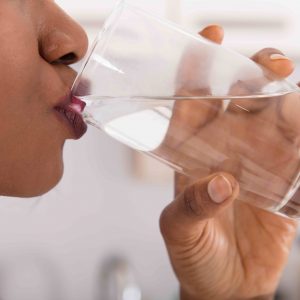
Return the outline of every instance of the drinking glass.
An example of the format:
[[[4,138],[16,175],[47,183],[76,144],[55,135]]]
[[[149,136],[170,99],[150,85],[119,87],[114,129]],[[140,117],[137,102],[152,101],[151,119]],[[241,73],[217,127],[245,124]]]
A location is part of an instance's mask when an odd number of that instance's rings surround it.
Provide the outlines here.
[[[295,84],[280,79],[268,70],[258,65],[248,58],[197,35],[191,33],[166,20],[162,19],[129,4],[125,1],[119,1],[93,45],[72,88],[72,95],[87,103],[83,115],[87,123],[103,130],[112,137],[138,151],[148,154],[170,166],[176,171],[196,179],[220,171],[230,172],[240,183],[240,200],[272,212],[295,218],[300,217],[300,198],[296,195],[300,182],[300,147],[300,96],[299,89]]]

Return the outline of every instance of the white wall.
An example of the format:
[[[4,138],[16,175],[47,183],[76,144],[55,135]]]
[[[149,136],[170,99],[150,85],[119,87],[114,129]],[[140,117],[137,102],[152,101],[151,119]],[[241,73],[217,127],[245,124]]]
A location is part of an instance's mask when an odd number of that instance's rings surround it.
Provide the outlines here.
[[[91,128],[86,136],[79,142],[68,142],[65,148],[65,175],[59,186],[49,194],[37,199],[18,199],[0,198],[0,298],[7,300],[100,300],[99,291],[101,284],[101,266],[107,257],[119,254],[126,257],[134,267],[137,279],[142,288],[145,300],[173,300],[177,292],[177,283],[171,270],[158,227],[158,220],[161,210],[172,198],[172,189],[171,178],[167,183],[159,184],[139,181],[132,174],[132,152],[95,129]],[[91,38],[96,31],[93,25],[88,24],[89,15],[94,21],[98,12],[105,14],[112,8],[113,1],[71,0],[73,1],[58,0],[57,3],[62,5],[66,10],[90,30]],[[161,14],[165,14],[163,0],[140,0],[136,2]],[[202,1],[200,5],[205,5],[206,1]],[[275,0],[269,2],[275,4]]]

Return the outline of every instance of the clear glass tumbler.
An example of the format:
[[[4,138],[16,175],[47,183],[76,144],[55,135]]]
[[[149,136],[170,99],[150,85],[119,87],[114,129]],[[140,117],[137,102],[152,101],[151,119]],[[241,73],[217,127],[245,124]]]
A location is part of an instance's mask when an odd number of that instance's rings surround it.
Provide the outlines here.
[[[251,60],[222,46],[213,43],[197,35],[187,32],[171,22],[161,19],[129,4],[125,1],[120,1],[108,19],[93,45],[73,86],[72,94],[86,103],[84,114],[86,122],[103,130],[112,137],[137,150],[150,155],[169,165],[178,172],[196,178],[202,177],[218,171],[225,171],[234,175],[239,182],[241,189],[239,199],[263,209],[295,218],[300,217],[300,197],[297,198],[297,191],[300,184],[299,176],[300,172],[300,94],[297,86],[285,80],[281,80],[269,71],[256,64]]]

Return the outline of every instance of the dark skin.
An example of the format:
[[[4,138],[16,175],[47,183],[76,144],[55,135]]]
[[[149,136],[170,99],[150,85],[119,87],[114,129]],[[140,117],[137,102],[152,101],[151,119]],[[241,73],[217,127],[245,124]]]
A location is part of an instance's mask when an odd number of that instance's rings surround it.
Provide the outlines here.
[[[71,19],[51,0],[2,0],[0,4],[0,34],[1,38],[0,59],[1,104],[0,117],[0,195],[27,197],[40,195],[48,191],[56,185],[63,173],[62,151],[65,140],[75,138],[70,129],[57,120],[54,109],[60,100],[68,93],[76,74],[68,65],[80,60],[85,54],[87,47],[87,38],[82,28]],[[289,252],[296,229],[296,223],[234,200],[239,192],[239,187],[235,179],[229,174],[222,173],[231,184],[231,195],[222,203],[216,204],[212,202],[207,192],[207,188],[214,175],[202,179],[191,185],[187,178],[178,175],[176,182],[177,199],[165,209],[161,218],[161,228],[174,269],[180,282],[183,300],[215,299],[226,300],[258,298],[265,299],[274,293]],[[267,51],[262,51],[253,58],[283,77],[287,76],[292,70],[292,62],[285,59],[269,61]],[[219,27],[213,26],[203,30],[202,35],[216,42],[221,42],[223,34]]]
[[[181,285],[181,300],[195,300],[204,299],[215,300],[256,299],[272,299],[288,256],[292,242],[295,236],[297,225],[295,221],[274,214],[239,201],[234,201],[239,195],[239,184],[232,174],[221,172],[199,180],[192,179],[176,174],[176,199],[163,212],[161,218],[161,229],[173,267]],[[283,57],[276,60],[269,59],[272,54],[282,54],[277,49],[265,49],[253,56],[253,60],[271,70],[281,78],[288,76],[293,70],[293,62]],[[208,187],[211,181],[219,175],[225,177],[231,186],[230,195],[221,203],[213,202],[208,192]],[[208,141],[211,134],[209,124],[205,128],[198,125],[204,119],[191,119],[191,114],[199,103],[192,108],[187,105],[180,116],[182,122],[188,122],[190,127],[203,128],[191,138],[198,138],[197,134],[201,134],[201,138]],[[221,43],[223,36],[223,30],[217,26],[210,26],[200,33],[214,42]],[[277,171],[282,170],[288,175],[296,171],[292,156],[285,169],[280,164]],[[228,118],[217,120],[210,111],[206,111],[205,118],[210,118],[210,122],[221,122],[214,129],[224,126],[224,122],[230,122]],[[285,131],[277,130],[278,141],[287,147],[288,143],[285,138]],[[249,107],[266,114],[273,109],[266,103],[261,107]],[[297,128],[296,118],[291,117],[291,128]],[[269,159],[281,159],[277,151],[272,158],[269,152]],[[286,106],[287,113],[292,114]],[[220,192],[223,187],[219,185]],[[183,142],[180,147],[185,147]],[[241,130],[242,126],[235,130]]]
[[[88,46],[87,37],[82,28],[59,8],[52,0],[0,0],[0,34],[1,38],[0,57],[0,108],[0,195],[24,197],[32,197],[45,193],[55,186],[62,177],[63,169],[62,151],[65,140],[74,138],[74,134],[70,128],[58,120],[55,108],[67,95],[76,76],[76,72],[67,66],[83,58]]]

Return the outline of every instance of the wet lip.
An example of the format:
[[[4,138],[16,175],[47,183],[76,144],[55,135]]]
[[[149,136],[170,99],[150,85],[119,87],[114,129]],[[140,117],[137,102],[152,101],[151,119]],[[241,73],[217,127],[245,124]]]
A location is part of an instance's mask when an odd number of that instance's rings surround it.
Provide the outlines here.
[[[82,113],[86,105],[87,104],[74,96],[71,96],[71,107],[76,111],[80,113]]]
[[[68,122],[68,124],[73,130],[75,136],[75,140],[80,138],[86,133],[87,129],[87,125],[84,121],[81,113],[82,113],[86,104],[82,101],[76,98],[72,97],[72,100],[67,104],[62,105],[55,107],[55,109],[59,114],[62,118],[63,117],[65,122]]]

